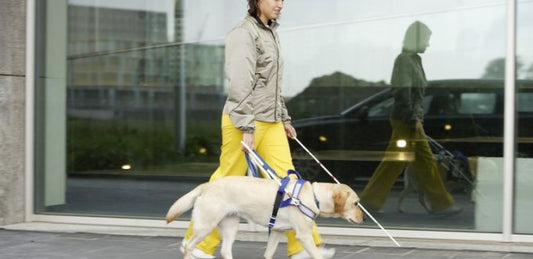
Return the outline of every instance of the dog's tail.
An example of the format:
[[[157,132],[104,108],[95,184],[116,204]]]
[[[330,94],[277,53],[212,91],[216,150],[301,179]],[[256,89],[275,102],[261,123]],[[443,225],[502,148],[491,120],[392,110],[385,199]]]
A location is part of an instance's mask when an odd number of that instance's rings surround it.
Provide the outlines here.
[[[205,183],[198,186],[188,193],[181,197],[176,201],[173,204],[169,209],[166,216],[166,222],[169,223],[174,220],[174,219],[192,208],[197,197],[201,195],[203,189],[206,185],[208,183]]]

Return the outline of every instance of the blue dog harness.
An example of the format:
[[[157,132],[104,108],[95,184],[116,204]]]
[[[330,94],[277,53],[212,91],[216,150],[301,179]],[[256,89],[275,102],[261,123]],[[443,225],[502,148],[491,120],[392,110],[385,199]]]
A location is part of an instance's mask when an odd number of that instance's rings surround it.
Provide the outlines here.
[[[262,159],[256,151],[253,151],[255,156],[259,159],[262,164],[263,169],[272,173],[278,178],[280,179],[280,185],[276,194],[272,214],[270,218],[268,226],[269,230],[269,234],[274,226],[279,208],[282,208],[290,206],[295,206],[306,216],[313,220],[318,216],[310,207],[301,202],[299,198],[302,188],[306,181],[302,179],[301,175],[297,171],[293,170],[289,170],[286,177],[282,178]],[[297,176],[297,180],[293,187],[293,189],[289,196],[286,200],[282,200],[286,193],[286,188],[291,179],[289,175],[293,174]],[[248,167],[250,175],[254,177],[258,177],[258,171],[256,167],[249,157],[248,152],[245,155],[249,168]],[[319,203],[315,196],[315,200],[317,207],[319,207]],[[269,174],[266,175],[272,179],[272,176]]]
[[[287,176],[281,179],[281,184],[277,192],[274,204],[273,209],[272,215],[270,219],[268,228],[270,233],[275,223],[277,215],[279,208],[282,208],[290,206],[295,206],[306,216],[313,220],[319,215],[312,210],[312,209],[300,201],[299,197],[301,192],[302,188],[306,181],[302,179],[300,174],[294,170],[289,170]],[[291,179],[289,176],[290,174],[294,174],[298,176],[297,180],[293,187],[291,194],[287,199],[283,200],[282,199],[286,194],[285,190],[287,186]],[[317,207],[319,207],[319,203],[315,196],[315,200]]]

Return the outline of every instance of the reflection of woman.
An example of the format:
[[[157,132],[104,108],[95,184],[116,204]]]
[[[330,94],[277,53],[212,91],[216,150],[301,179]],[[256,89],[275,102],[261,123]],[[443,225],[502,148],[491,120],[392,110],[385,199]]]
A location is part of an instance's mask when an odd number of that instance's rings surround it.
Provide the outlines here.
[[[439,173],[438,168],[423,129],[423,114],[424,110],[423,103],[424,93],[427,82],[419,53],[424,53],[429,44],[431,32],[425,24],[416,21],[407,28],[404,40],[402,53],[395,60],[391,81],[391,85],[395,88],[394,99],[390,122],[392,127],[392,134],[387,152],[406,151],[396,146],[399,140],[404,140],[409,144],[407,148],[415,154],[413,165],[418,181],[421,186],[429,206],[431,213],[444,216],[459,213],[462,209],[454,205],[454,200],[445,188]],[[394,183],[405,167],[405,162],[397,161],[382,161],[376,170],[361,194],[362,203],[372,210],[377,211],[381,209]]]
[[[220,165],[211,177],[210,182],[222,177],[233,175],[246,175],[247,165],[244,154],[241,150],[245,151],[241,144],[241,140],[257,151],[274,170],[281,176],[285,176],[288,169],[294,168],[291,156],[287,137],[296,137],[296,132],[293,127],[281,94],[281,83],[283,67],[283,61],[280,55],[280,46],[276,20],[280,15],[284,0],[248,0],[249,9],[247,17],[228,34],[226,41],[226,59],[225,63],[226,75],[230,84],[228,96],[222,115],[222,143],[220,159]],[[213,231],[194,249],[193,254],[196,258],[212,258],[221,238],[217,231]],[[289,258],[309,258],[303,247],[296,239],[294,231],[287,231]],[[324,258],[331,258],[336,250],[320,247],[320,251]],[[314,225],[313,237],[318,247],[321,242],[320,237]],[[182,243],[185,244],[192,234],[191,225]]]

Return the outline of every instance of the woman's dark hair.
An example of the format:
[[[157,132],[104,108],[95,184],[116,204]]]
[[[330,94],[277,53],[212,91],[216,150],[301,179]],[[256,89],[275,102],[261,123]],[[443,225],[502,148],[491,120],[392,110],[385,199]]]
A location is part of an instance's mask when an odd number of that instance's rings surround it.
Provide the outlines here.
[[[258,0],[248,0],[248,14],[252,16],[256,16],[259,8],[258,5]]]

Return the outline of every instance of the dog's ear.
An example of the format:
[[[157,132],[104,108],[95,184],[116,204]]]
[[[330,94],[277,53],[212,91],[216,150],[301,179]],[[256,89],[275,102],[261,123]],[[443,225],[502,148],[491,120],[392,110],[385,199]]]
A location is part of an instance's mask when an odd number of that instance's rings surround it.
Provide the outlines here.
[[[334,209],[335,213],[342,213],[344,210],[346,202],[347,199],[349,194],[348,193],[344,191],[339,190],[335,192],[334,191],[333,197],[334,205]]]

